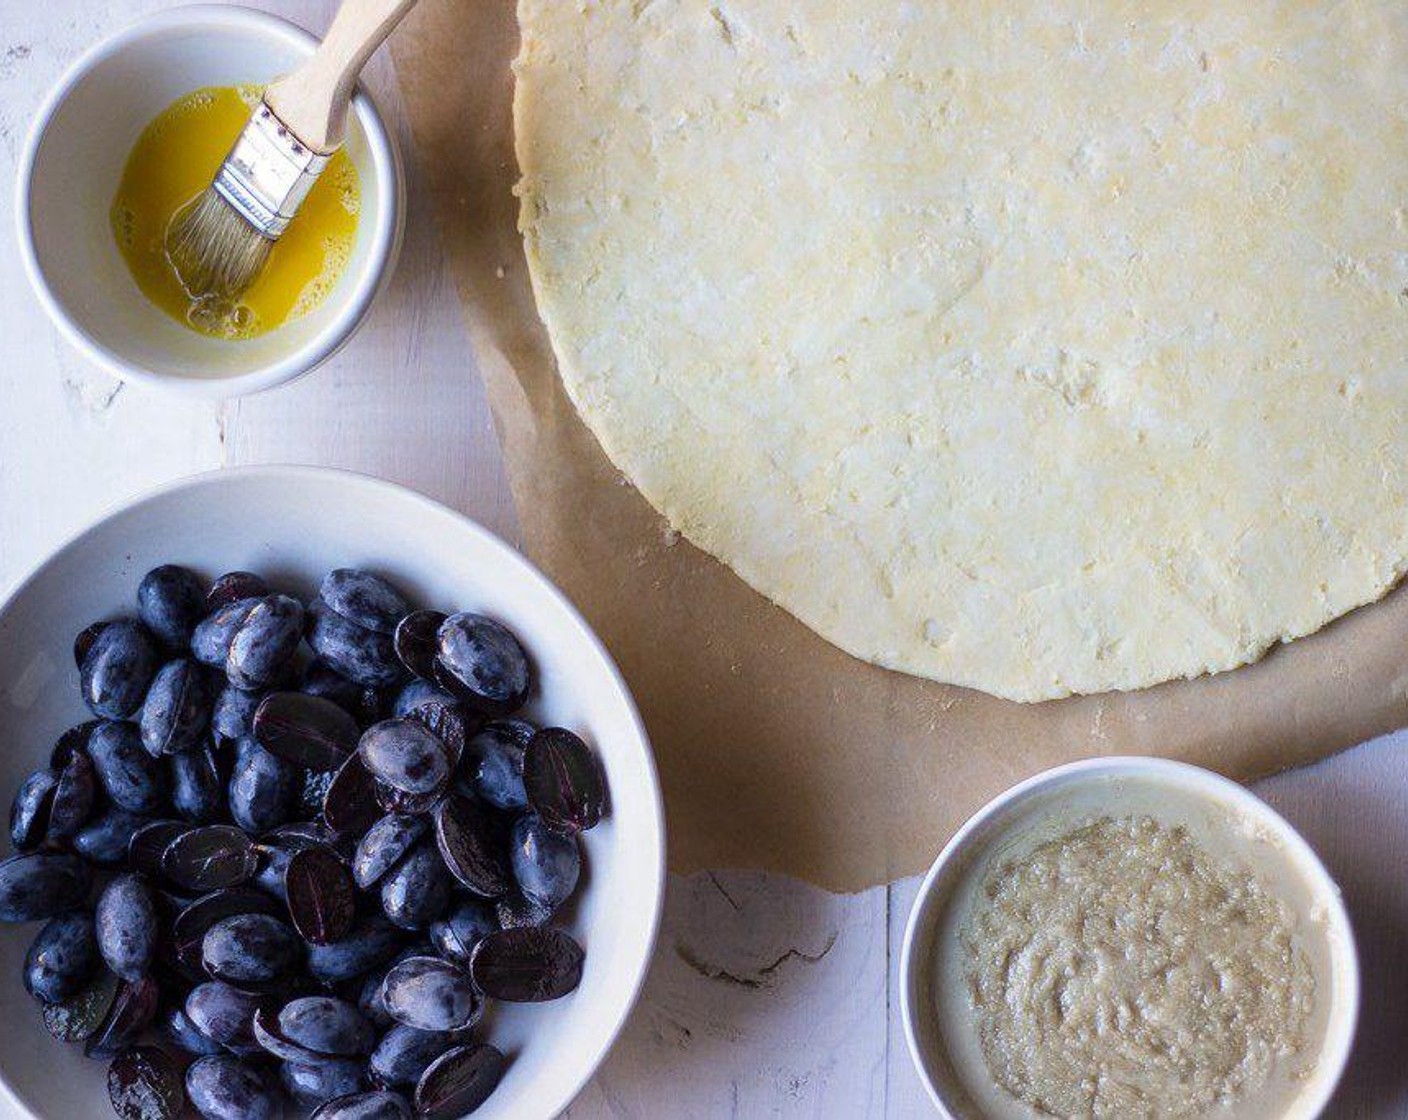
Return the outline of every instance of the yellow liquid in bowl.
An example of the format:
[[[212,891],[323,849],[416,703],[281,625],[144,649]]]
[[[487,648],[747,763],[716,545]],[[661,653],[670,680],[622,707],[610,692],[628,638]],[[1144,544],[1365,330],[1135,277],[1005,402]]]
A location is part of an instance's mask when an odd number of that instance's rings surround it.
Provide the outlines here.
[[[271,331],[314,310],[335,286],[348,261],[355,238],[360,202],[360,184],[355,166],[343,149],[334,155],[281,238],[273,246],[265,269],[237,305],[215,312],[189,296],[166,257],[165,238],[173,217],[196,200],[207,188],[262,95],[258,87],[206,87],[179,98],[146,127],[129,156],[110,214],[115,239],[136,283],[149,300],[173,318],[204,335],[225,338],[251,338]]]

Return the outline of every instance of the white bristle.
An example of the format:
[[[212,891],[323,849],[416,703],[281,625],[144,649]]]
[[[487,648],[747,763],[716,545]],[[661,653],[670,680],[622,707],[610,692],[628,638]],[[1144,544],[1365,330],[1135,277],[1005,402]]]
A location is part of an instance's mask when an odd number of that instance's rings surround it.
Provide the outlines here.
[[[199,199],[175,217],[167,233],[165,247],[168,260],[189,295],[196,299],[210,297],[226,301],[238,300],[260,274],[267,260],[273,243],[230,206],[218,192],[212,188],[206,190]]]

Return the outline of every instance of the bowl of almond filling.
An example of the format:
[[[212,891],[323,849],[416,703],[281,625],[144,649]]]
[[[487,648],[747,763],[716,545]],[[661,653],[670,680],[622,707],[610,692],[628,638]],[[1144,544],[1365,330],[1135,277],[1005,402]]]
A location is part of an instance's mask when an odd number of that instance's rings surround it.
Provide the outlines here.
[[[1358,1012],[1359,978],[1354,939],[1339,890],[1311,848],[1287,822],[1246,789],[1203,769],[1157,759],[1104,757],[1053,769],[1012,788],[974,816],[943,851],[920,887],[902,949],[902,1010],[911,1053],[939,1113],[957,1120],[1030,1120],[1035,1117],[1305,1120],[1322,1114],[1348,1058]]]

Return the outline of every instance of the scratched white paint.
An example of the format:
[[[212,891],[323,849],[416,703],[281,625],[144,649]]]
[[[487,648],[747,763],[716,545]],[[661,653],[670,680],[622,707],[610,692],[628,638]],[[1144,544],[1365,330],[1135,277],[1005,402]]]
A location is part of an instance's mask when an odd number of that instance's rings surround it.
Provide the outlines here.
[[[292,388],[226,405],[183,403],[119,388],[63,347],[23,283],[12,222],[15,160],[24,131],[48,85],[81,48],[136,16],[166,6],[159,0],[0,0],[0,246],[0,588],[8,586],[70,533],[133,493],[195,471],[239,463],[306,462],[352,467],[410,484],[471,514],[512,539],[516,529],[493,433],[385,58],[376,61],[368,81],[403,136],[411,171],[410,226],[398,277],[359,337],[326,368]],[[568,1113],[572,1119],[697,1117],[908,1118],[931,1114],[903,1047],[895,980],[900,941],[916,879],[841,897],[780,876],[744,871],[671,878],[659,950],[639,1007],[603,1069]],[[1331,1117],[1408,1117],[1408,1074],[1400,1057],[1408,1034],[1408,739],[1390,737],[1312,769],[1264,782],[1259,789],[1308,834],[1346,887],[1366,966],[1366,1009],[1356,1061]],[[329,0],[280,0],[264,5],[317,28],[327,20]]]

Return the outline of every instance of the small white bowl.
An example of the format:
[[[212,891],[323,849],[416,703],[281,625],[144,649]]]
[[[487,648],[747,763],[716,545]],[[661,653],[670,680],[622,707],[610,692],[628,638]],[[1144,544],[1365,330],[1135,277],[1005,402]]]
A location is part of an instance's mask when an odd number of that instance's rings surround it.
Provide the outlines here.
[[[516,551],[467,518],[401,487],[355,474],[308,468],[279,467],[224,471],[184,480],[120,509],[69,541],[13,590],[0,610],[0,723],[7,747],[0,755],[0,790],[6,803],[25,774],[45,764],[52,744],[62,730],[89,717],[78,696],[71,646],[75,634],[90,621],[133,609],[135,589],[144,572],[160,562],[184,563],[209,576],[237,568],[256,571],[308,597],[331,566],[362,566],[388,574],[417,604],[440,609],[479,609],[501,619],[519,635],[534,662],[539,685],[529,703],[528,717],[576,729],[594,746],[606,772],[611,811],[583,837],[583,882],[562,917],[587,950],[584,975],[579,990],[553,1003],[493,1006],[480,1033],[510,1058],[504,1079],[474,1120],[554,1116],[566,1108],[602,1061],[623,1025],[645,977],[659,923],[664,885],[664,823],[655,766],[639,715],[617,668],[586,622],[557,589]],[[80,1047],[60,1045],[47,1035],[39,1009],[20,983],[24,954],[39,925],[0,926],[0,1020],[5,1024],[0,1052],[0,1116],[95,1117],[108,1114],[105,1063],[85,1060]]]
[[[1323,1006],[1323,1040],[1314,1071],[1280,1120],[1309,1120],[1321,1113],[1337,1085],[1349,1057],[1358,1016],[1359,984],[1357,950],[1340,892],[1313,850],[1288,822],[1247,789],[1210,771],[1174,761],[1139,757],[1109,757],[1082,761],[1045,771],[999,795],[970,818],[945,847],[923,881],[910,914],[901,950],[900,976],[902,1017],[910,1053],[921,1079],[940,1115],[951,1120],[973,1120],[981,1115],[971,1083],[964,1080],[949,1054],[960,1048],[980,1063],[981,1054],[972,1038],[947,1039],[936,1008],[934,967],[941,936],[950,936],[963,908],[957,900],[964,886],[987,871],[1007,843],[1044,824],[1094,812],[1139,812],[1174,821],[1233,823],[1266,847],[1262,858],[1295,879],[1299,914],[1312,914],[1323,935],[1321,979],[1329,978],[1329,1005]]]
[[[28,275],[45,308],[63,335],[93,361],[125,380],[206,397],[230,397],[271,388],[311,371],[335,353],[357,330],[394,269],[404,222],[404,175],[397,146],[367,94],[354,97],[347,149],[361,179],[361,211],[355,245],[341,279],[322,304],[308,315],[258,338],[240,341],[209,339],[179,324],[149,302],[130,275],[109,227],[109,211],[128,156],[143,128],[173,101],[199,87],[267,82],[306,59],[317,43],[312,35],[276,16],[238,7],[205,4],[170,9],[139,22],[93,47],[73,64],[41,107],[21,158],[17,196],[19,242]]]

